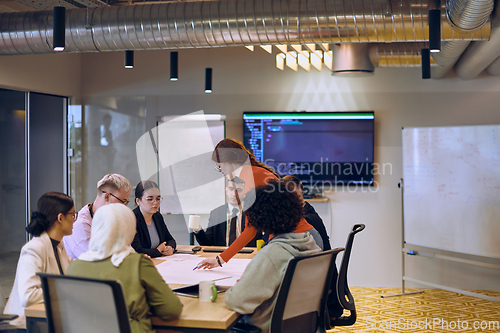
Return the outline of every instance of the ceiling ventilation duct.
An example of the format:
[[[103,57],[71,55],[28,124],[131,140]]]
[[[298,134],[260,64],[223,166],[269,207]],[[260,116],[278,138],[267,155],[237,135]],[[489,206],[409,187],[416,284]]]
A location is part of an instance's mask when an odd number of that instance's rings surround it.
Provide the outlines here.
[[[426,43],[382,43],[380,44],[370,44],[370,58],[373,64],[377,67],[421,67],[421,50],[426,47]],[[435,66],[435,62],[431,57],[431,65]]]
[[[446,14],[453,26],[462,31],[467,31],[471,32],[475,30],[480,29],[489,23],[489,19],[494,7],[494,0],[477,0],[473,1],[455,0],[450,0],[446,2]],[[431,77],[437,79],[444,77],[459,59],[464,51],[470,43],[470,41],[462,40],[453,40],[455,41],[442,42],[441,53],[433,53],[432,55],[438,66],[431,69],[432,73]],[[489,60],[484,67],[479,64],[483,62],[471,58],[470,63],[474,63],[474,66],[465,66],[470,67],[478,66],[477,70],[467,69],[455,69],[460,78],[471,78],[477,76],[493,59]],[[458,74],[458,71],[467,73]],[[482,42],[484,43],[492,43],[491,42]]]
[[[344,43],[346,44],[335,45],[333,51],[332,75],[345,77],[362,76],[374,75],[374,66],[370,59],[369,50],[370,45],[366,43]]]
[[[320,43],[370,43],[393,42],[422,42],[427,40],[429,2],[425,0],[287,0],[242,0],[220,1],[180,1],[157,4],[148,3],[143,5],[115,6],[67,10],[65,52],[86,52],[220,47],[235,46]],[[0,17],[0,54],[22,54],[51,53],[53,11],[2,13]],[[445,15],[442,15],[442,40],[487,40],[490,35],[490,24],[485,24],[473,32],[459,31],[452,28]]]
[[[467,49],[463,54],[455,66],[455,71],[458,77],[462,79],[473,79],[497,59],[500,55],[500,20],[498,16],[498,8],[495,13],[494,24],[492,28],[491,37],[489,41],[471,43]],[[495,64],[488,72],[490,73],[494,73]]]

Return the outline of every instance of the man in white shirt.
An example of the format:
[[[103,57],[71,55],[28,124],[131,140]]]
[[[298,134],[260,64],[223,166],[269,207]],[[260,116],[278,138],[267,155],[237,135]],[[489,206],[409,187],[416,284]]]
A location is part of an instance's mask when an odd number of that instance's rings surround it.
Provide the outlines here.
[[[87,251],[90,239],[93,214],[101,207],[110,203],[121,203],[128,206],[130,195],[132,191],[132,187],[129,181],[121,175],[117,174],[106,174],[97,184],[97,195],[93,203],[85,205],[78,213],[78,217],[73,226],[73,231],[72,235],[64,237],[63,240],[66,251],[71,258],[77,259],[79,255]]]

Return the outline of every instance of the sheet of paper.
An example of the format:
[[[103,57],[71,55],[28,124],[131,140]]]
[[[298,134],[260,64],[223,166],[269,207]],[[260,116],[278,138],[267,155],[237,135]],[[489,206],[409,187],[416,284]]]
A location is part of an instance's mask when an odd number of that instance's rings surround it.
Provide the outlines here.
[[[164,262],[156,266],[158,271],[166,283],[179,284],[195,284],[201,281],[211,280],[216,281],[216,285],[230,286],[234,285],[241,276],[244,270],[250,261],[250,259],[232,259],[222,267],[208,270],[193,270],[203,258],[195,255],[184,255],[178,259],[174,258],[178,255],[165,258]]]

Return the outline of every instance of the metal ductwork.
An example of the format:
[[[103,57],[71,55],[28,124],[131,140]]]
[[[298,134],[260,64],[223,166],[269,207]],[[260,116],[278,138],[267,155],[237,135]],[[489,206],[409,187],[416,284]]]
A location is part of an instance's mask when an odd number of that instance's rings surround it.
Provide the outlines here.
[[[421,66],[421,50],[426,47],[425,43],[386,43],[382,44],[370,44],[370,58],[373,64],[378,67],[417,67]],[[435,61],[431,58],[431,65],[435,66]]]
[[[454,0],[450,1],[446,1],[446,13],[451,23],[459,29],[466,31],[473,31],[480,28],[482,26],[487,22],[493,10],[494,6],[493,0],[482,0],[478,1],[462,0]]]
[[[373,75],[375,67],[370,59],[369,52],[370,44],[364,43],[346,43],[334,46],[332,65],[332,75],[348,77],[357,76]]]
[[[66,52],[88,52],[134,50],[199,48],[275,44],[405,42],[427,41],[427,21],[429,2],[424,0],[335,0],[331,1],[317,0],[221,0],[211,1],[179,2],[125,6],[114,6],[66,10]],[[0,54],[19,54],[52,53],[52,11],[3,13],[0,17]],[[490,34],[490,24],[484,24],[478,29],[471,32],[454,30],[448,21],[446,15],[442,15],[442,40],[487,40]]]
[[[455,71],[458,77],[462,79],[470,79],[474,78],[493,63],[500,55],[500,20],[497,9],[495,13],[494,24],[492,30],[491,36],[489,41],[471,43],[455,66]],[[494,75],[495,72],[493,68],[497,65],[493,65],[491,69],[487,72]]]
[[[474,1],[462,0],[451,0],[446,2],[446,14],[452,24],[458,29],[464,31],[473,31],[482,27],[487,23],[494,7],[494,0],[478,0]],[[442,43],[441,52],[432,54],[432,58],[437,62],[438,66],[431,69],[432,72],[431,77],[435,79],[443,78],[455,64],[461,56],[464,51],[470,43],[470,41],[456,40]],[[487,65],[486,64],[474,77],[478,75]],[[474,65],[481,67],[478,62]],[[473,75],[469,73],[467,76]]]
[[[500,57],[499,57],[486,68],[486,71],[491,75],[500,75]]]
[[[431,60],[434,60],[437,66],[431,68],[431,77],[434,79],[440,79],[446,76],[446,75],[454,65],[460,57],[464,51],[470,43],[469,41],[454,40],[456,41],[449,41],[441,43],[441,49],[439,53],[431,53]]]

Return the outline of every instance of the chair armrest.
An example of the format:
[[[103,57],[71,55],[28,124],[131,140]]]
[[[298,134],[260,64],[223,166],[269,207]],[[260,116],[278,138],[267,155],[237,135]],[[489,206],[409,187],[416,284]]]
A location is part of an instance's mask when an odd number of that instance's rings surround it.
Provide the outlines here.
[[[232,331],[234,332],[241,333],[260,333],[262,330],[258,327],[250,324],[239,322],[232,327]]]

